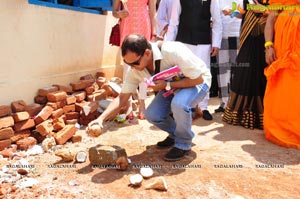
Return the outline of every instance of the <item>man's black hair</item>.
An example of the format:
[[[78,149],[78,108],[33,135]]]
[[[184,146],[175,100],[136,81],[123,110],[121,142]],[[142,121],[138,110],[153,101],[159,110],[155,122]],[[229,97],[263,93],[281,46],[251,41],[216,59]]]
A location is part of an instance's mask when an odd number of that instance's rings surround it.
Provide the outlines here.
[[[145,51],[146,49],[150,49],[151,51],[151,45],[143,35],[137,34],[133,34],[126,36],[123,42],[121,48],[123,58],[127,53],[129,51],[136,53],[138,56],[142,55]]]

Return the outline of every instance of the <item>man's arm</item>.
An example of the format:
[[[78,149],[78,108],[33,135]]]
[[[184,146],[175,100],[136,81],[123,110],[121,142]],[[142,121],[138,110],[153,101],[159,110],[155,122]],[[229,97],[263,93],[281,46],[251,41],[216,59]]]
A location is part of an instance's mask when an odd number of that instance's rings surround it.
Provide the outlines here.
[[[176,38],[178,30],[179,19],[181,11],[181,7],[180,0],[175,0],[173,1],[172,12],[170,22],[169,27],[168,25],[168,30],[166,34],[166,41],[174,41]]]
[[[88,128],[94,124],[99,124],[102,129],[103,127],[103,121],[105,121],[114,115],[118,114],[121,109],[126,109],[124,108],[128,107],[129,99],[131,95],[131,93],[120,93],[120,95],[112,101],[102,114],[96,119],[92,121],[88,124]]]
[[[212,49],[211,56],[216,56],[221,46],[222,34],[222,27],[221,10],[219,0],[212,0],[211,2],[211,6],[210,10],[212,18]]]
[[[171,89],[172,88],[174,89],[179,88],[184,88],[193,87],[199,84],[203,83],[203,79],[201,75],[195,79],[191,79],[186,77],[177,81],[174,81],[170,82]],[[167,82],[163,80],[156,80],[158,81],[154,81],[155,85],[156,86],[148,86],[150,87],[155,91],[159,91],[165,89],[167,84]]]

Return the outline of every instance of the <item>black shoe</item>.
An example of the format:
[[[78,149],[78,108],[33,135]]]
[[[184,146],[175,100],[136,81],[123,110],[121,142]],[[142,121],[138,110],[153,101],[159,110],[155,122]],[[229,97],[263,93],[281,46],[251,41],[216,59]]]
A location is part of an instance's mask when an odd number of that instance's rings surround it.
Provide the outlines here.
[[[215,109],[215,113],[225,112],[224,111],[226,110],[224,108],[220,106],[218,109]]]
[[[210,114],[208,110],[204,110],[203,109],[202,114],[203,119],[208,120],[212,120],[213,118],[211,114]]]
[[[163,148],[169,147],[174,145],[175,142],[173,138],[167,137],[166,139],[157,143],[157,146]]]
[[[169,161],[177,161],[183,158],[190,150],[184,150],[174,147],[164,156],[164,160]]]

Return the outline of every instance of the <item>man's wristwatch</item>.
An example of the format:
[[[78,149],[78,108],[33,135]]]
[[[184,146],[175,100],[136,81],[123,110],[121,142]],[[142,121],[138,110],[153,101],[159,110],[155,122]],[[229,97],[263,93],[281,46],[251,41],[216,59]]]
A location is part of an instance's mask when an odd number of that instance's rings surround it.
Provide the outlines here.
[[[167,91],[171,90],[171,87],[170,82],[166,82],[166,85],[165,90]]]

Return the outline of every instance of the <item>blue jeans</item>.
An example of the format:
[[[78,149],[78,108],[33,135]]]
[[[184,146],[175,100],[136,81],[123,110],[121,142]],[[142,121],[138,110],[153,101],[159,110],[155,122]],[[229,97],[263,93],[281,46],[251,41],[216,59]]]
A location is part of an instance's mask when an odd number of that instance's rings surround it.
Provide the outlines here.
[[[192,141],[194,134],[191,128],[192,126],[192,108],[196,106],[205,96],[209,90],[208,85],[204,83],[193,87],[188,88],[184,88],[177,91],[175,95],[173,94],[165,98],[161,95],[166,91],[160,91],[155,97],[147,109],[145,115],[148,121],[156,126],[162,130],[169,133],[169,137],[175,139],[175,147],[183,150],[187,150],[191,149]],[[169,115],[173,112],[173,118]]]

